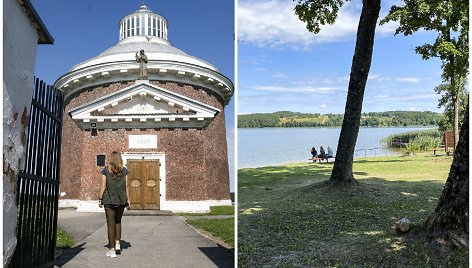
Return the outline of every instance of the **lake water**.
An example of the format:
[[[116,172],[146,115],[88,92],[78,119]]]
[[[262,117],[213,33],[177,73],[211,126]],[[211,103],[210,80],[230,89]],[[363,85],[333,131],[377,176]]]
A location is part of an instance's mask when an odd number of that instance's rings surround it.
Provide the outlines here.
[[[316,147],[318,153],[320,145],[324,147],[326,152],[328,146],[332,148],[335,155],[341,127],[330,127],[328,128],[260,128],[238,129],[238,168],[256,167],[278,165],[286,163],[307,162],[311,155],[310,153],[311,147]],[[380,140],[394,134],[426,129],[430,129],[434,127],[371,127],[369,128],[360,128],[356,146],[355,157],[367,157],[393,155],[398,153],[385,148]]]

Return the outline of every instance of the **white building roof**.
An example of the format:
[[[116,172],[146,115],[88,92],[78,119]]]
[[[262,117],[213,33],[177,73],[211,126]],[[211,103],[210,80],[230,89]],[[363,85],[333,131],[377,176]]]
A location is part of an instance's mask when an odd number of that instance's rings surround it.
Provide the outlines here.
[[[114,46],[106,50],[96,57],[78,64],[71,69],[70,72],[94,65],[123,61],[135,61],[135,53],[143,49],[148,58],[148,61],[172,61],[200,66],[218,72],[217,68],[207,62],[187,54],[181,50],[174,47],[166,40],[153,36],[131,36],[133,37],[128,37],[120,41]]]
[[[66,74],[59,78],[55,83],[55,87],[63,91],[66,100],[75,93],[87,87],[96,86],[107,83],[122,81],[138,80],[139,72],[139,66],[135,57],[136,53],[143,49],[148,59],[147,70],[149,80],[167,80],[201,86],[215,92],[223,98],[227,104],[234,92],[234,87],[231,81],[219,72],[216,67],[205,61],[189,55],[171,45],[167,38],[167,19],[153,12],[144,5],[139,10],[124,17],[119,23],[119,42],[114,46],[106,50],[97,56],[76,65]]]

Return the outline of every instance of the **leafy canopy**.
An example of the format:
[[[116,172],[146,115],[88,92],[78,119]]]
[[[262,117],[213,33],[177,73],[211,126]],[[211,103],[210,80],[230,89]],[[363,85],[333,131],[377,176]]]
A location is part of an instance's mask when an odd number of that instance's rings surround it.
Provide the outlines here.
[[[316,34],[320,32],[320,26],[328,24],[333,25],[336,19],[339,9],[343,6],[344,2],[343,0],[293,0],[298,3],[294,9],[295,13],[301,21],[305,22],[307,30]]]
[[[400,7],[395,5],[391,7],[389,14],[380,22],[381,25],[392,21],[397,21],[400,25],[396,30],[395,35],[402,34],[406,36],[411,35],[421,29],[428,31],[438,31],[437,37],[433,44],[426,44],[415,47],[416,53],[420,54],[424,60],[434,57],[440,58],[443,62],[449,60],[454,56],[455,66],[447,66],[443,64],[444,73],[451,73],[452,70],[446,69],[457,67],[462,69],[465,65],[468,69],[468,40],[469,18],[469,1],[463,0],[404,0],[405,5]]]

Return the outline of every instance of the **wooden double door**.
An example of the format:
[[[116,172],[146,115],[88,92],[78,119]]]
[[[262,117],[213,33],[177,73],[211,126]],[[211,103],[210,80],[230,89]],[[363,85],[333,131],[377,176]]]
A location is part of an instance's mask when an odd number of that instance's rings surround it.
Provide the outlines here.
[[[159,160],[128,160],[127,165],[129,173],[128,177],[130,204],[130,209],[160,209],[160,189]]]

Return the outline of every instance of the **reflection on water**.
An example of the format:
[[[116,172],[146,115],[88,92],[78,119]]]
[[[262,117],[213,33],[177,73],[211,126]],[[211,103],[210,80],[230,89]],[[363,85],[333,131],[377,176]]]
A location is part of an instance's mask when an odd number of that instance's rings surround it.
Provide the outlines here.
[[[335,155],[340,132],[340,127],[334,127],[332,128],[268,128],[246,129],[238,129],[238,168],[256,167],[308,161],[311,156],[310,151],[311,147],[315,147],[319,151],[320,146],[324,147],[326,151],[328,146],[332,148]],[[385,156],[398,154],[398,150],[386,149],[384,144],[381,144],[380,140],[394,134],[425,129],[430,129],[434,127],[380,127],[376,128],[360,128],[356,146],[355,157],[366,157]]]

